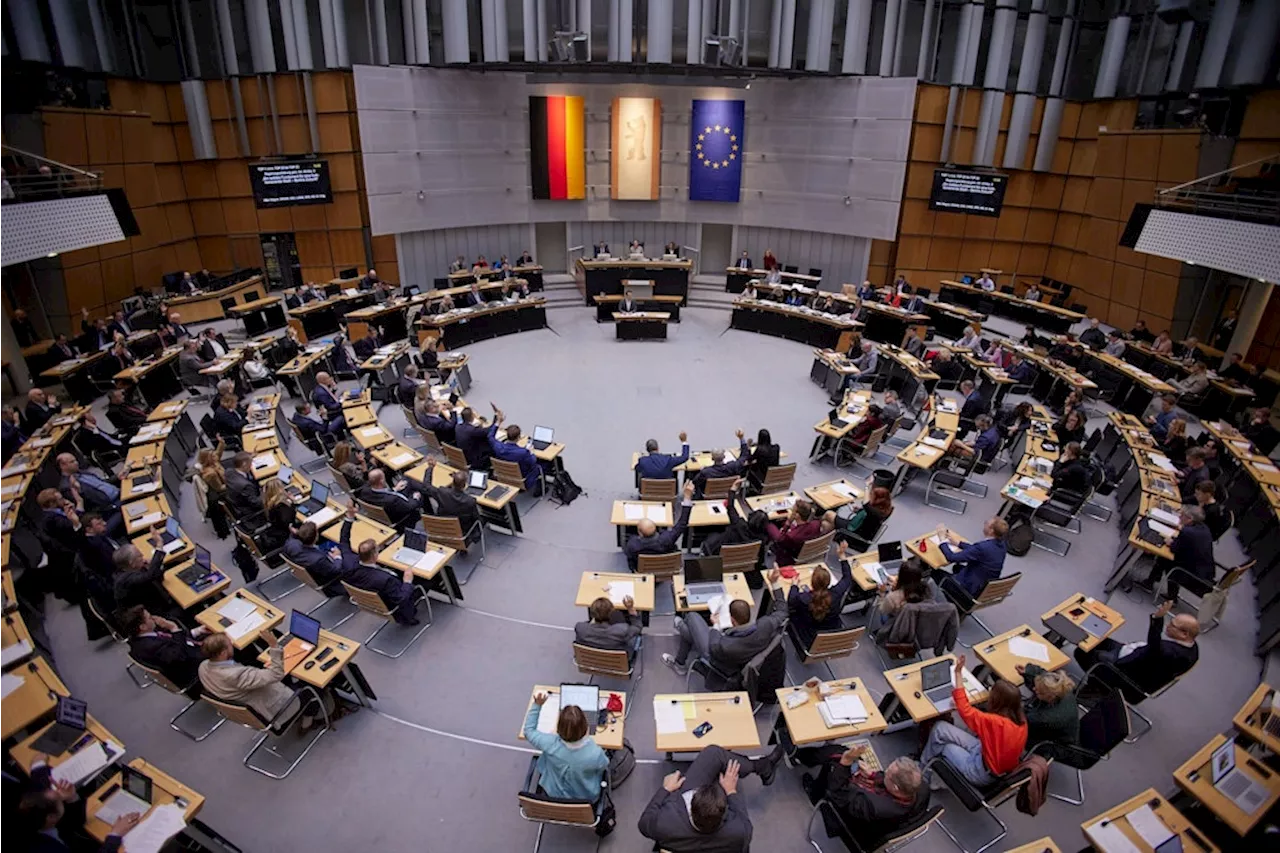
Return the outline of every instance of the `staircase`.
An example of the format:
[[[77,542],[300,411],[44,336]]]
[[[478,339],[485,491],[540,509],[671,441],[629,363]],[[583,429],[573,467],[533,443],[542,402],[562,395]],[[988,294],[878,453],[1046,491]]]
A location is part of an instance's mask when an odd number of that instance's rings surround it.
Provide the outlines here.
[[[542,295],[546,301],[546,310],[554,310],[568,308],[584,308],[583,298],[572,276],[565,274],[544,274]]]
[[[702,275],[694,276],[690,282],[688,304],[689,308],[711,309],[727,312],[732,312],[732,304],[736,295],[725,291],[724,274],[718,275]]]

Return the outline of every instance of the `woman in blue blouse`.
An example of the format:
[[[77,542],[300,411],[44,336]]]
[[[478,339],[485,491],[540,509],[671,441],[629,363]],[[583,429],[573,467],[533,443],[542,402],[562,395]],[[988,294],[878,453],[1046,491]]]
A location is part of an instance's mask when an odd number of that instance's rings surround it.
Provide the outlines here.
[[[537,726],[542,707],[547,699],[547,694],[537,693],[524,723],[524,736],[531,745],[542,752],[538,760],[539,786],[549,796],[566,799],[592,801],[599,799],[604,772],[610,761],[605,753],[588,734],[588,723],[582,709],[573,704],[560,709],[555,735],[539,732]]]

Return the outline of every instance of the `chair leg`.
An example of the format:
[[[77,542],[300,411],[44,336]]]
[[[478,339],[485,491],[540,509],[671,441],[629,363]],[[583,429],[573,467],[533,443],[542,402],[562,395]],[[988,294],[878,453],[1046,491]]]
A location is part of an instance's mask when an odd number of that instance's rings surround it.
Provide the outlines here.
[[[1136,743],[1139,739],[1151,731],[1154,727],[1154,722],[1140,712],[1136,707],[1126,701],[1126,706],[1131,714],[1137,717],[1145,724],[1145,728],[1138,734],[1125,738],[1124,743],[1129,744]]]
[[[152,681],[144,675],[139,675],[137,667],[131,662],[126,667],[126,672],[130,677],[139,689],[146,689],[152,685]]]
[[[1000,827],[1000,833],[977,849],[974,853],[981,853],[997,843],[1007,835],[1007,827],[1000,819],[992,808],[984,803],[984,809],[996,822]]]
[[[264,578],[260,578],[256,582],[258,593],[262,595],[268,602],[274,603],[303,588],[304,584],[298,582],[273,596],[266,593],[264,587],[272,581],[284,575],[292,576],[290,569],[286,567],[271,574]]]
[[[823,853],[822,849],[817,842],[813,840],[813,826],[815,819],[819,816],[821,808],[821,800],[814,806],[809,819],[806,825],[806,839],[817,853]]]
[[[194,707],[199,704],[198,700],[192,700],[174,716],[170,719],[169,723],[171,728],[198,743],[206,739],[227,721],[221,714],[217,714],[217,721],[209,728],[199,735],[182,728],[178,725],[178,721]]]
[[[837,677],[829,661],[824,660],[823,664],[826,668],[832,681],[836,681]]]
[[[376,647],[371,643],[385,628],[394,623],[394,619],[388,618],[365,640],[365,646],[375,653],[389,658],[396,659],[400,658],[432,624],[430,600],[424,595],[421,600],[427,601],[428,619],[404,644],[400,649],[394,652]]]
[[[972,613],[970,613],[969,618],[986,632],[989,638],[995,636],[993,631],[978,617]],[[966,648],[971,648],[976,644],[965,643],[960,640],[960,644]]]
[[[537,853],[539,851],[545,824],[540,822],[538,824],[538,828],[535,839],[535,843],[533,849],[533,853]]]
[[[323,608],[332,601],[341,601],[346,600],[341,597],[332,597],[325,596],[321,602],[306,612],[308,616],[314,614]],[[360,611],[355,606],[348,613],[331,626],[326,626],[328,630],[335,630],[356,615]],[[319,620],[323,623],[323,619]]]
[[[1057,800],[1076,806],[1082,805],[1085,799],[1085,795],[1082,771],[1077,768],[1075,771],[1077,781],[1078,799],[1073,799],[1069,797],[1057,794],[1049,793],[1050,797]]]

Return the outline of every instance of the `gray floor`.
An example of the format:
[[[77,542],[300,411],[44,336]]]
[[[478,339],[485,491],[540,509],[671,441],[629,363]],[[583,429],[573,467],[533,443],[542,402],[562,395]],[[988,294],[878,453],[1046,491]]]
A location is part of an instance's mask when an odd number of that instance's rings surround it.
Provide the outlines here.
[[[228,724],[203,743],[191,743],[164,723],[182,704],[156,687],[140,692],[124,674],[124,650],[110,644],[87,646],[78,612],[51,602],[49,627],[59,667],[69,685],[136,756],[144,756],[209,797],[201,818],[246,850],[507,850],[531,848],[537,827],[520,819],[515,798],[530,757],[516,737],[531,684],[574,680],[570,627],[584,615],[572,603],[582,570],[626,570],[607,520],[613,499],[631,495],[630,453],[651,436],[672,450],[683,428],[696,448],[732,445],[735,429],[769,428],[798,467],[798,487],[834,478],[831,467],[806,464],[813,426],[826,410],[825,393],[807,380],[812,350],[799,344],[728,330],[726,311],[690,308],[667,342],[614,342],[612,326],[594,324],[594,312],[579,308],[550,312],[553,330],[528,333],[471,346],[472,404],[496,403],[520,426],[551,425],[567,444],[566,465],[588,494],[566,509],[543,501],[526,514],[524,539],[490,534],[490,557],[465,588],[465,607],[435,606],[435,623],[409,653],[394,662],[365,652],[358,659],[380,697],[376,708],[343,720],[286,781],[272,781],[239,766],[252,733]],[[1136,746],[1125,746],[1087,776],[1088,801],[1082,809],[1051,801],[1034,820],[1002,806],[1011,833],[997,851],[1050,834],[1066,849],[1081,846],[1080,821],[1149,786],[1171,788],[1170,770],[1228,723],[1231,715],[1258,682],[1260,664],[1249,652],[1256,627],[1248,585],[1233,594],[1222,627],[1202,638],[1202,664],[1174,691],[1146,710],[1157,729]],[[1121,541],[1115,526],[1088,520],[1065,560],[1038,550],[1007,565],[1024,576],[1011,600],[984,613],[994,631],[1039,621],[1039,614],[1076,591],[1099,594]],[[635,829],[637,817],[669,768],[655,751],[650,696],[683,689],[683,681],[659,662],[661,652],[674,650],[671,616],[657,615],[646,640],[644,677],[633,694],[639,705],[625,728],[643,763],[616,794],[620,828],[598,848],[620,852],[650,849]],[[802,850],[809,811],[796,771],[783,771],[767,791],[751,778],[742,785],[755,829],[755,850]],[[963,517],[924,507],[922,479],[900,496],[885,539],[905,538],[944,522],[973,537],[996,508],[1004,475],[994,474],[988,500],[972,500]],[[988,818],[968,814],[945,792],[946,822],[972,850],[994,832]],[[238,578],[229,558],[229,540],[220,543],[196,513],[189,485],[184,483],[183,526]],[[840,676],[862,676],[878,695],[886,689],[874,651],[867,646],[833,666]],[[580,851],[598,847],[591,832],[550,827],[542,849]],[[1129,619],[1121,638],[1138,639],[1151,605],[1146,598],[1118,596],[1112,601]],[[885,760],[916,747],[909,733],[875,741]],[[915,845],[922,850],[954,849],[936,830]],[[281,606],[305,609],[317,599],[306,590],[282,600]],[[358,616],[342,632],[361,639],[376,625]],[[1240,553],[1230,533],[1220,548],[1220,560],[1231,563]],[[404,425],[400,412],[388,407],[382,421],[396,434]],[[775,711],[766,707],[757,720],[763,738]],[[1058,772],[1050,787],[1065,792],[1074,780]],[[792,659],[789,672],[798,679],[810,674]],[[670,612],[670,592],[661,591],[658,609]],[[967,625],[960,636],[972,642],[978,631]]]

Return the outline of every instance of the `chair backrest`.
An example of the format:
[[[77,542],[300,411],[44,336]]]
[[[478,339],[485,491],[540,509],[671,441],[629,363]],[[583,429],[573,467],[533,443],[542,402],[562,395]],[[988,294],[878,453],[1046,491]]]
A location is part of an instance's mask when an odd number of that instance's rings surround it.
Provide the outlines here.
[[[132,664],[144,672],[150,680],[172,693],[182,695],[185,688],[180,687],[167,677],[162,671],[146,665],[140,662],[130,654],[128,656]]]
[[[578,643],[573,643],[573,652],[575,663],[581,673],[625,679],[631,677],[632,669],[626,650],[608,650],[600,649]]]
[[[1080,718],[1079,744],[1082,748],[1099,757],[1105,756],[1129,736],[1131,728],[1128,709],[1122,693],[1118,691],[1108,691]],[[1072,759],[1065,759],[1070,763],[1074,766]]]
[[[594,825],[596,821],[594,804],[588,801],[574,802],[565,802],[523,792],[518,795],[521,815],[526,820],[588,827]]]
[[[833,529],[822,535],[804,542],[795,562],[798,564],[822,560],[826,555],[835,532]]]
[[[707,478],[704,483],[703,496],[706,499],[722,499],[727,498],[731,487],[738,477],[730,476],[729,477]]]
[[[460,520],[456,517],[438,516],[423,514],[422,519],[423,527],[429,539],[456,550],[466,550],[465,534],[462,529]]]
[[[420,426],[415,427],[429,451],[438,456],[444,455],[444,450],[437,434],[431,430]]]
[[[391,526],[392,522],[389,516],[384,508],[367,502],[356,497],[356,502],[361,512],[376,521],[387,526]]]
[[[787,464],[771,466],[766,470],[761,489],[761,493],[770,494],[790,491],[797,467],[796,462]]]
[[[517,463],[509,461],[491,458],[493,479],[521,490],[525,487],[524,478]]]
[[[248,706],[219,699],[210,695],[206,692],[202,694],[202,699],[209,704],[224,717],[231,721],[255,730],[262,731],[268,728],[268,723]]]
[[[848,656],[858,647],[861,638],[865,632],[865,625],[855,628],[826,631],[820,631],[806,650],[803,663],[807,664],[818,661]]]
[[[443,453],[446,459],[451,466],[460,470],[464,470],[469,467],[464,454],[461,449],[453,445],[446,443],[442,443],[442,447]]]
[[[1217,583],[1217,588],[1224,591],[1235,585],[1241,578],[1255,566],[1257,560],[1251,560],[1228,571]]]
[[[327,465],[328,470],[332,476],[334,482],[343,493],[351,493],[353,490],[350,483],[342,472],[332,465]]]
[[[866,442],[863,448],[862,456],[867,457],[875,454],[882,442],[888,430],[888,426],[881,426],[873,431],[867,438]]]
[[[761,685],[760,680],[770,657],[780,652],[785,632],[779,631],[768,646],[748,661],[743,670],[742,676],[743,688],[753,702],[763,695],[776,695],[773,691],[782,687],[786,677],[785,670],[785,651],[781,652],[782,658],[781,665],[773,669],[777,683]]]
[[[314,578],[306,568],[282,556],[283,561],[287,566],[293,576],[307,587],[316,591],[321,591],[321,586]]]
[[[418,427],[418,421],[413,406],[401,403],[401,409],[406,421],[411,427]]]
[[[641,500],[658,501],[673,501],[677,495],[677,481],[673,479],[660,479],[642,478],[640,482],[640,496]]]
[[[678,551],[673,553],[663,554],[638,554],[637,567],[638,572],[653,575],[657,580],[670,578],[681,573],[683,569],[683,554]]]
[[[351,601],[362,610],[386,619],[392,619],[392,614],[376,591],[365,590],[354,586],[343,580],[342,585],[348,594]]]
[[[236,537],[249,551],[255,559],[262,560],[262,555],[254,538],[237,524],[233,526]]]
[[[720,555],[723,571],[728,572],[749,571],[757,568],[761,544],[759,540],[747,543],[723,545],[720,551]]]
[[[1012,575],[989,581],[975,600],[972,610],[976,610],[996,604],[1010,596],[1014,587],[1021,576],[1021,572]]]

